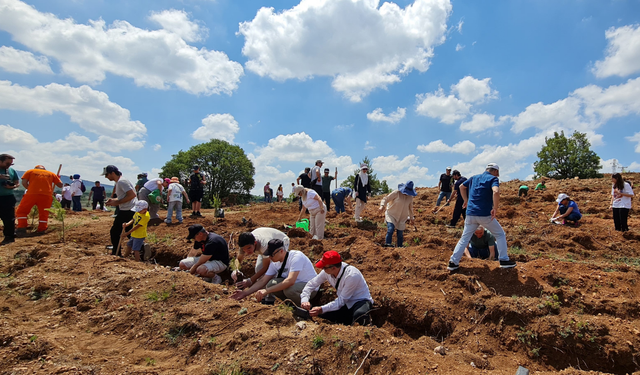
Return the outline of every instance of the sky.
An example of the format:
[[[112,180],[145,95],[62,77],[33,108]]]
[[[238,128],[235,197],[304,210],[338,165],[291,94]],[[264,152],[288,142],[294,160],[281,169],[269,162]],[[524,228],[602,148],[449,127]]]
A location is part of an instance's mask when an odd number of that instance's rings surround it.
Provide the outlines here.
[[[352,173],[366,155],[375,173],[392,187],[412,179],[417,186],[435,186],[448,165],[468,176],[481,173],[488,162],[499,163],[502,180],[533,178],[533,164],[546,138],[560,131],[586,133],[603,166],[603,173],[621,169],[640,172],[640,0],[538,0],[524,1],[399,0],[387,3],[374,0],[24,0],[0,0],[0,152],[15,155],[15,170],[28,170],[39,164],[67,175],[78,173],[86,180],[105,180],[99,176],[105,165],[116,164],[131,181],[142,171],[154,178],[173,154],[216,137],[241,147],[256,167],[254,194],[259,195],[268,180],[272,186],[284,185],[286,194],[300,172],[320,158],[333,175],[337,167],[339,182]]]

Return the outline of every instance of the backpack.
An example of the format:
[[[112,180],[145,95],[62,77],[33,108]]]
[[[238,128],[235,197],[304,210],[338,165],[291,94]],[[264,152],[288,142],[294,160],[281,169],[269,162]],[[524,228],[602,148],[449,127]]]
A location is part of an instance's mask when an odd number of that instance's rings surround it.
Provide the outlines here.
[[[81,186],[80,188],[83,193],[86,192],[86,188],[82,180],[81,182]]]

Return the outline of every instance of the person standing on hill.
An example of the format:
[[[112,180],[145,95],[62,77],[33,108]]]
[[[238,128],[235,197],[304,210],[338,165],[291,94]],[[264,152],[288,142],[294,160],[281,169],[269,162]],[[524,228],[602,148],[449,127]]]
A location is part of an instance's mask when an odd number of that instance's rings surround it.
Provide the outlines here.
[[[323,164],[322,160],[317,159],[315,165],[311,170],[310,174],[311,182],[311,187],[318,195],[318,196],[322,197],[322,189],[321,168]]]
[[[459,269],[459,263],[470,240],[473,234],[480,225],[490,231],[495,236],[499,254],[500,268],[511,268],[516,266],[516,262],[509,259],[505,232],[497,221],[497,214],[499,207],[500,198],[499,179],[499,166],[494,163],[489,163],[484,173],[473,176],[463,183],[460,187],[460,194],[464,200],[463,207],[467,209],[464,229],[460,239],[457,244],[451,257],[448,264],[448,270],[453,271]]]
[[[452,178],[451,171],[451,167],[446,167],[446,174],[441,174],[439,181],[438,187],[441,193],[439,193],[434,211],[435,212],[440,205],[442,199],[446,197],[447,205],[450,199],[452,192],[451,185]]]
[[[11,167],[15,158],[8,154],[0,154],[0,219],[2,220],[4,228],[3,230],[4,238],[0,245],[4,245],[15,242],[15,208],[16,200],[13,190],[19,186],[19,178],[17,172]]]
[[[297,185],[300,185],[306,188],[311,188],[311,181],[310,172],[311,168],[307,167],[304,170],[304,172],[300,174],[296,180]],[[302,202],[303,201],[299,200],[299,209],[302,209]],[[291,190],[295,190],[295,186],[293,186]],[[292,192],[295,194],[295,191]]]
[[[277,198],[277,202],[282,202],[283,200],[283,194],[284,196],[283,188],[282,184],[279,184],[276,194]]]
[[[109,180],[115,182],[113,193],[117,198],[110,198],[104,203],[108,206],[113,206],[117,208],[114,221],[110,230],[111,247],[106,247],[111,249],[114,256],[121,256],[118,247],[122,230],[122,224],[131,221],[134,215],[133,209],[137,201],[134,185],[128,180],[124,178],[116,166],[109,165],[103,169],[102,175]],[[125,228],[126,231],[130,230],[131,226]]]
[[[28,225],[28,216],[34,205],[38,208],[39,220],[37,231],[39,233],[44,233],[48,227],[48,223],[49,211],[46,210],[51,207],[53,199],[53,185],[61,188],[63,185],[59,176],[52,172],[47,171],[43,165],[38,165],[33,169],[29,170],[24,173],[22,177],[22,185],[27,190],[20,203],[16,212],[18,221],[17,236],[22,236],[26,235],[26,229]]]
[[[81,198],[83,194],[86,189],[81,179],[79,174],[74,174],[72,177],[71,189],[73,212],[82,212]]]
[[[367,202],[367,197],[371,192],[371,188],[368,177],[368,166],[365,164],[361,164],[361,170],[356,176],[354,181],[354,185],[353,189],[355,193],[355,199],[356,203],[354,211],[354,217],[357,223],[362,221],[361,215]]]
[[[408,181],[406,184],[402,183],[398,185],[398,189],[389,194],[383,198],[380,204],[379,211],[382,211],[386,206],[385,219],[387,226],[387,232],[385,240],[385,247],[393,247],[392,240],[394,229],[397,233],[397,240],[396,247],[403,247],[403,231],[405,231],[407,219],[413,224],[415,219],[413,211],[413,200],[417,193],[414,188],[413,181]]]
[[[322,177],[322,199],[324,200],[327,210],[330,210],[331,194],[331,181],[337,178],[337,169],[335,172],[335,176],[330,176],[329,174],[330,170],[327,168],[324,169],[324,174]]]
[[[193,174],[189,178],[189,198],[191,201],[193,213],[192,213],[191,217],[202,217],[202,214],[200,213],[201,203],[204,193],[204,187],[206,183],[204,176],[200,173],[200,169],[198,165],[193,165]]]
[[[104,210],[104,200],[106,195],[105,188],[101,186],[100,181],[95,181],[95,186],[91,188],[88,200],[90,203],[93,195],[92,208],[94,211],[99,203],[100,206],[100,210]]]
[[[172,220],[173,212],[176,211],[176,218],[180,224],[183,222],[182,212],[183,196],[189,205],[190,201],[185,190],[183,186],[179,182],[178,177],[171,177],[171,182],[168,187],[167,198],[168,203],[167,210],[167,216],[164,223],[171,224]]]
[[[263,188],[264,198],[264,202],[267,203],[271,203],[271,193],[272,189],[270,187],[270,182],[267,182],[265,186]]]
[[[612,189],[611,194],[612,196],[610,206],[609,208],[613,210],[613,215],[615,230],[624,232],[629,230],[628,225],[628,216],[632,203],[632,198],[634,195],[633,189],[629,183],[624,181],[620,173],[616,173],[612,175]]]
[[[455,181],[454,186],[454,190],[452,195],[449,199],[447,203],[454,199],[456,200],[454,208],[453,214],[451,222],[446,226],[452,228],[456,227],[456,225],[461,215],[463,216],[463,219],[466,219],[466,208],[463,208],[464,201],[460,194],[460,185],[464,183],[468,178],[461,176],[461,173],[457,170],[453,170],[452,177]]]

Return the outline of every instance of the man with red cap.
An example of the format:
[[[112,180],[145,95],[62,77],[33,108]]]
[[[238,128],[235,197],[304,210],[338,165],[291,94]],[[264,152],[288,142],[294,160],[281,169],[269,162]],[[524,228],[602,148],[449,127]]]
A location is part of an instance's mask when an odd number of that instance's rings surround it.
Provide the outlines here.
[[[355,321],[362,325],[370,324],[369,312],[372,308],[373,302],[368,286],[361,272],[355,267],[343,262],[340,255],[335,251],[324,252],[322,259],[316,263],[315,267],[323,269],[318,275],[307,283],[301,294],[301,307],[310,311],[310,316],[318,316],[333,322],[351,326]],[[336,289],[337,299],[324,305],[311,308],[310,300],[312,292],[318,289],[325,281]]]
[[[63,185],[59,176],[52,172],[47,171],[43,165],[38,165],[33,169],[29,170],[24,173],[22,177],[22,185],[27,191],[20,202],[16,212],[18,223],[16,235],[21,236],[25,236],[28,223],[27,218],[33,206],[37,206],[39,215],[39,224],[37,230],[38,233],[44,233],[48,226],[48,221],[49,213],[46,209],[50,208],[53,200],[53,184],[61,189]]]

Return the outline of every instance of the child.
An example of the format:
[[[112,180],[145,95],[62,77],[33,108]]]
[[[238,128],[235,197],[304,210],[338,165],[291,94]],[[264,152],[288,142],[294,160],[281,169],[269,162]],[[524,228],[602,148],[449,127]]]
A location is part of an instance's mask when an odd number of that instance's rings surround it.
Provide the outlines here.
[[[147,235],[147,225],[150,219],[150,215],[148,211],[148,204],[146,201],[138,200],[133,209],[131,210],[135,212],[133,219],[127,223],[123,223],[123,231],[122,238],[131,235],[131,237],[126,245],[125,251],[123,253],[123,257],[127,257],[133,249],[136,261],[141,261],[140,251],[144,245],[144,241]],[[150,256],[150,250],[145,245],[145,260]],[[133,225],[132,229],[129,231],[124,230],[125,227]]]
[[[577,205],[574,201],[570,199],[568,195],[564,193],[560,193],[556,201],[558,205],[551,219],[551,221],[557,224],[563,224],[567,221],[573,222],[573,224],[577,226],[579,221],[582,216]]]
[[[182,201],[183,195],[186,199],[187,204],[191,203],[183,186],[179,182],[178,177],[172,177],[170,181],[171,182],[168,187],[167,198],[168,202],[167,211],[167,217],[164,222],[171,225],[173,213],[174,209],[176,213],[176,218],[180,224],[183,222],[182,211]]]

